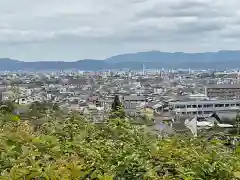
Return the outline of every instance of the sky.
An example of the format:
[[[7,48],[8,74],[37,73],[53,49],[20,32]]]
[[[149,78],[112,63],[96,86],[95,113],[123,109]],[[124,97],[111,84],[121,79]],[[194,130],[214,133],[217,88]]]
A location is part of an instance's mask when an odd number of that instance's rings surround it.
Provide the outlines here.
[[[167,52],[200,52],[224,50],[235,50],[240,49],[240,0],[0,0],[0,58],[12,58],[27,61],[50,60],[58,60],[71,61],[85,59],[103,59],[114,55],[144,51],[157,50]]]

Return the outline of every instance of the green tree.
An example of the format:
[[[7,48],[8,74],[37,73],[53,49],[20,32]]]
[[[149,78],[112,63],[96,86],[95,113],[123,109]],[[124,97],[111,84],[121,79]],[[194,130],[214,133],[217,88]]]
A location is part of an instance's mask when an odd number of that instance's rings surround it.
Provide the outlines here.
[[[240,117],[239,112],[238,110],[236,117],[236,124],[235,122],[237,130],[237,135],[239,135],[240,125]]]
[[[125,116],[124,108],[123,108],[122,104],[119,99],[120,98],[116,95],[114,98],[114,100],[112,104],[112,109],[110,117],[112,118],[121,117],[119,118],[124,118]]]
[[[5,102],[0,103],[0,110],[2,114],[9,114],[14,112],[15,108],[15,104],[13,102],[9,101],[5,101]]]
[[[122,105],[119,99],[119,97],[117,94],[114,98],[114,100],[112,104],[112,111],[118,111],[120,109]]]
[[[203,180],[207,179],[222,180],[229,180],[236,179],[236,176],[240,170],[240,150],[237,148],[235,152],[228,152],[222,141],[214,140],[209,142],[200,137],[194,139],[180,135],[166,138],[162,140],[143,125],[132,124],[128,118],[114,118],[101,124],[90,123],[82,117],[77,112],[66,114],[49,114],[51,120],[44,123],[38,129],[34,129],[31,119],[28,121],[5,121],[0,130],[0,169],[1,179],[6,180],[36,179],[73,180],[85,179],[104,180],[167,180],[165,179],[174,180],[191,180],[196,179]]]

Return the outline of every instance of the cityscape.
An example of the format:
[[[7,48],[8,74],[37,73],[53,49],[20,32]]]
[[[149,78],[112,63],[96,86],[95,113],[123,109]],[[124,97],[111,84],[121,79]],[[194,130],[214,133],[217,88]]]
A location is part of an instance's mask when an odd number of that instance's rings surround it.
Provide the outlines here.
[[[6,0],[0,2],[0,180],[240,180],[240,26],[240,0],[73,0]]]
[[[234,124],[237,115],[240,109],[240,71],[232,71],[192,70],[154,70],[148,71],[143,63],[141,71],[119,71],[93,72],[74,71],[44,72],[1,72],[1,100],[4,102],[14,99],[15,103],[22,105],[21,113],[24,106],[26,110],[33,103],[52,103],[56,104],[61,108],[67,111],[76,111],[86,117],[90,122],[100,123],[105,121],[109,117],[115,97],[117,96],[122,104],[126,115],[133,118],[138,122],[142,122],[147,119],[157,131],[167,123],[170,126],[165,129],[172,128],[170,133],[186,131],[190,130],[184,124],[186,119],[197,117],[199,121],[209,121],[208,116],[213,113],[217,114],[222,123],[229,124]]]

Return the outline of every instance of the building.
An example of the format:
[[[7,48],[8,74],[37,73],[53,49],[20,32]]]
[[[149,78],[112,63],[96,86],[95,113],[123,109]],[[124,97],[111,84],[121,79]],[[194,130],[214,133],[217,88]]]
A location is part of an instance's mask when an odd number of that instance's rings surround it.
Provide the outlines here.
[[[6,88],[4,86],[0,86],[0,101],[2,101],[4,96],[4,92],[6,92]]]
[[[210,99],[206,96],[208,95],[202,94],[198,93],[200,94],[191,94],[188,96],[190,99],[199,100],[208,100]]]
[[[107,111],[111,110],[113,101],[115,100],[113,99],[99,99],[96,104],[98,105],[96,106],[103,107],[105,111]]]
[[[136,95],[127,95],[129,96],[124,96],[123,99],[124,107],[128,109],[138,108],[137,107],[137,106],[144,102],[146,102],[146,98],[144,96]]]
[[[205,88],[205,94],[210,98],[219,98],[227,100],[234,99],[240,99],[240,84],[215,84],[217,85],[213,85],[206,87]]]
[[[146,98],[144,96],[136,95],[126,95],[128,96],[123,96],[123,101],[122,99],[123,103],[125,112],[126,113],[129,115],[134,116],[140,115],[141,109],[141,104],[146,102]]]
[[[105,118],[103,110],[95,107],[96,106],[87,106],[89,107],[84,107],[83,111],[82,112],[83,116],[87,118],[87,120],[88,120],[95,123],[104,122]]]
[[[239,110],[240,108],[240,100],[215,100],[213,101],[190,101],[170,102],[169,104],[169,108],[178,116],[187,116],[185,117],[192,116],[205,117],[209,116],[212,112],[216,112],[219,115],[224,118],[234,118]]]

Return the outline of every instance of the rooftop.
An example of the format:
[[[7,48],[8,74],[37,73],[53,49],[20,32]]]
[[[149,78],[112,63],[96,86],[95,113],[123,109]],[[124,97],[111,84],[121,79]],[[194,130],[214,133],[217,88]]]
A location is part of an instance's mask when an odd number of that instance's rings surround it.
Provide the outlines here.
[[[226,88],[232,89],[230,88],[240,88],[240,84],[215,84],[213,85],[209,85],[205,87],[208,88],[214,88],[225,89],[223,88],[227,89]]]
[[[231,104],[240,103],[240,100],[204,100],[202,101],[183,101],[173,102],[169,102],[169,104],[174,105],[184,105],[188,104],[186,105],[197,104]]]
[[[124,96],[124,100],[127,101],[145,101],[145,97],[143,96],[134,95],[130,95],[128,96]]]

